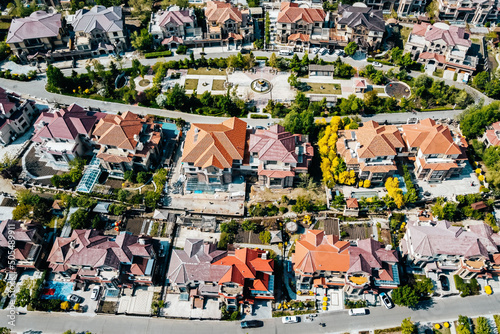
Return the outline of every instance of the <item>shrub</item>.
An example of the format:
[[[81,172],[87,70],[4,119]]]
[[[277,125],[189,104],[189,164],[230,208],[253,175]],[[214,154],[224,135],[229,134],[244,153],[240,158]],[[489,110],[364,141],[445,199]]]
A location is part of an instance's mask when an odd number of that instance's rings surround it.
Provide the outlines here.
[[[269,117],[269,115],[267,114],[252,114],[249,116],[253,119],[268,119]]]
[[[172,52],[169,50],[165,51],[159,52],[152,52],[144,54],[144,56],[146,59],[162,57],[167,57],[172,56]]]
[[[260,231],[259,237],[260,241],[265,244],[269,244],[271,240],[271,235],[269,231],[262,231],[261,233]]]
[[[268,57],[262,56],[258,56],[254,59],[258,60],[262,60],[267,61],[268,59]]]

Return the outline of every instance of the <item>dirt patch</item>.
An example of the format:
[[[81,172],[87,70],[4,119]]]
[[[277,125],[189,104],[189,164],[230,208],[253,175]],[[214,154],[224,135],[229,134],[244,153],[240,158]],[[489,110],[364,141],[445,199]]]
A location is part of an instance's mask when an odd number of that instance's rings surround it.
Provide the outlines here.
[[[139,85],[142,87],[146,87],[151,83],[150,80],[146,79],[143,79],[139,81]]]
[[[391,235],[390,230],[386,229],[382,229],[381,231],[381,235],[382,243],[386,245],[392,244],[391,243]]]
[[[371,227],[364,226],[363,224],[346,224],[341,226],[341,230],[342,232],[346,232],[348,234],[342,239],[348,239],[353,240],[370,238],[371,235],[373,231]]]
[[[115,314],[117,307],[117,303],[115,302],[107,301],[103,301],[101,307],[101,312],[107,314]]]
[[[318,202],[325,203],[326,199],[324,190],[319,187],[313,190],[309,190],[302,188],[273,189],[273,190],[266,188],[263,190],[257,187],[253,186],[251,187],[250,198],[248,205],[253,204],[261,202],[274,202],[280,199],[284,194],[290,199],[295,199],[299,196],[309,196],[312,201]]]

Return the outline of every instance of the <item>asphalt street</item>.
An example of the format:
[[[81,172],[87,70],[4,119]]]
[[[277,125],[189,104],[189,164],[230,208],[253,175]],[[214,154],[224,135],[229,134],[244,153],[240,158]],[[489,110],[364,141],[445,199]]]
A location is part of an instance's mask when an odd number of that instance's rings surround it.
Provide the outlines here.
[[[84,107],[100,108],[103,112],[113,113],[129,111],[140,114],[153,114],[166,117],[175,118],[181,117],[188,122],[193,123],[201,122],[204,123],[217,123],[221,122],[221,117],[206,116],[194,114],[190,114],[177,111],[161,109],[157,109],[138,106],[75,97],[58,94],[50,93],[45,90],[46,80],[44,75],[37,80],[29,82],[22,82],[0,78],[0,86],[6,89],[17,93],[25,98],[34,99],[40,101],[56,102],[62,104],[69,104],[76,103]],[[415,117],[410,113],[388,113],[362,117],[362,121],[373,120],[379,122],[383,122],[387,120],[391,122],[403,123],[410,117]],[[428,117],[437,119],[444,118],[453,118],[461,112],[461,110],[449,110],[442,111],[419,113],[415,115],[422,119]],[[282,119],[254,119],[246,118],[245,121],[252,126],[265,126],[271,122],[278,122]]]
[[[16,316],[16,326],[12,328],[16,333],[31,329],[46,333],[60,333],[69,329],[79,332],[84,331],[89,331],[96,334],[105,333],[167,333],[198,334],[202,332],[207,334],[216,333],[284,333],[288,334],[321,333],[340,333],[399,326],[404,318],[409,317],[414,321],[422,324],[430,322],[440,322],[456,320],[459,315],[466,315],[470,317],[500,313],[500,293],[489,296],[485,295],[470,297],[463,299],[459,297],[437,298],[432,303],[418,310],[412,310],[402,307],[397,307],[389,311],[383,307],[371,308],[369,315],[353,317],[348,315],[347,311],[343,311],[321,314],[312,322],[303,322],[295,324],[282,324],[281,318],[265,319],[263,328],[242,330],[239,326],[239,322],[184,320],[178,320],[159,318],[135,317],[108,315],[99,315],[91,317],[72,313],[68,314],[56,313],[34,312]],[[8,310],[0,310],[0,326],[7,326]],[[323,322],[327,325],[323,327],[317,326],[319,322]]]

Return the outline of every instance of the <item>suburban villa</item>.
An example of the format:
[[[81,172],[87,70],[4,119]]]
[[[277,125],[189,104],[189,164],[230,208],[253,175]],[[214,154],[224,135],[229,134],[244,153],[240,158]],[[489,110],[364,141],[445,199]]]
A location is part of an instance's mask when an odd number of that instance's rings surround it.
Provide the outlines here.
[[[113,177],[123,178],[125,172],[129,170],[148,170],[156,161],[161,151],[160,147],[162,143],[162,134],[161,125],[153,122],[131,112],[126,112],[121,115],[106,114],[106,116],[100,119],[92,133],[92,139],[99,148],[97,156],[101,161],[102,167],[108,170]]]
[[[197,20],[193,9],[185,10],[181,10],[177,9],[169,9],[165,11],[160,10],[160,11],[151,14],[151,21],[149,25],[149,32],[153,35],[155,44],[167,45],[170,48],[175,48],[186,41],[199,40],[203,39],[202,27],[197,27]]]
[[[0,88],[0,144],[7,145],[24,134],[30,127],[37,112],[33,102],[28,100],[22,101],[16,94],[9,93],[2,88]]]
[[[194,123],[186,134],[181,161],[182,162],[183,170],[188,182],[218,184],[223,184],[232,183],[234,174],[239,170],[244,158],[246,143],[246,131],[247,123],[238,118],[233,117],[219,124],[206,124]]]
[[[66,108],[49,112],[42,112],[34,124],[35,132],[31,140],[36,143],[35,148],[36,155],[50,167],[57,169],[67,170],[70,168],[68,163],[76,157],[81,157],[92,152],[93,148],[90,138],[91,133],[97,121],[106,115],[103,113],[96,113],[85,110],[77,104],[73,104]]]
[[[136,236],[124,231],[117,235],[105,235],[94,229],[80,230],[74,230],[69,238],[60,237],[56,238],[47,260],[52,271],[59,274],[65,279],[74,282],[113,283],[129,286],[137,284],[142,285],[152,285],[152,278],[156,263],[156,255],[150,237]]]
[[[5,271],[14,271],[21,268],[28,269],[39,269],[41,262],[41,258],[43,247],[43,242],[44,230],[42,225],[31,221],[23,221],[9,220],[0,221],[0,272]],[[11,239],[15,242],[14,257],[9,256],[10,244]],[[7,259],[14,262],[14,266],[7,265]]]
[[[259,184],[271,188],[277,188],[292,187],[295,178],[298,173],[307,173],[309,165],[314,154],[314,150],[311,144],[307,141],[307,137],[299,134],[293,135],[285,130],[283,126],[277,124],[272,126],[267,130],[256,130],[255,133],[250,135],[249,148],[249,164],[252,171],[256,169],[259,177]]]

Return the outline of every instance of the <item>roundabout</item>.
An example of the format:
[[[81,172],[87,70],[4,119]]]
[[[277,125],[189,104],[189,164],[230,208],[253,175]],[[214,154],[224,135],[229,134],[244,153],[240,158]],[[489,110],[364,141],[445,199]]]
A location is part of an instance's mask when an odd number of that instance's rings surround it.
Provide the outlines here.
[[[386,94],[391,97],[395,98],[399,100],[404,97],[405,98],[409,98],[411,94],[411,92],[410,88],[406,83],[400,82],[389,82],[385,87],[384,89]]]
[[[261,93],[266,93],[272,90],[272,85],[268,80],[264,79],[260,78],[262,79],[257,79],[252,81],[250,87],[254,92]]]

